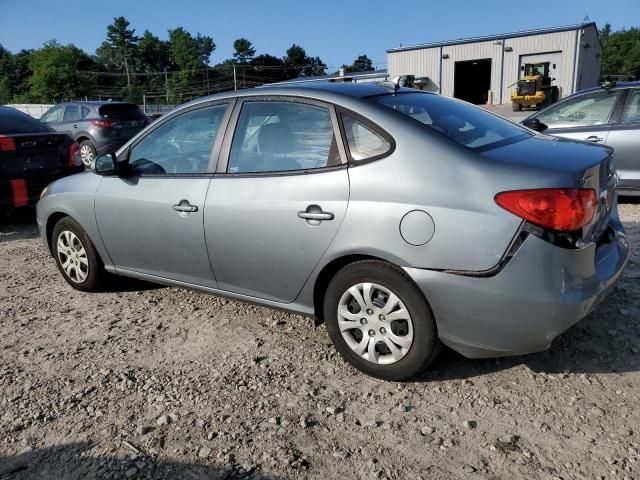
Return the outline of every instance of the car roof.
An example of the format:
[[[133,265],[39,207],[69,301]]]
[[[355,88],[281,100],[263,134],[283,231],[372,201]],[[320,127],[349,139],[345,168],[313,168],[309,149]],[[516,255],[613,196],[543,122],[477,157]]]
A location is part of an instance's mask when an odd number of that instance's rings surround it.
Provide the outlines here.
[[[613,90],[629,88],[640,87],[640,81],[632,81],[630,82],[619,82],[614,86],[610,88]],[[579,95],[592,92],[606,89],[600,86],[595,86],[597,87],[592,87],[587,89],[581,90],[570,96]]]
[[[93,106],[97,107],[105,105],[138,105],[132,102],[118,101],[88,101],[78,100],[80,101],[75,101],[61,102],[55,106],[62,105],[84,105]]]
[[[226,92],[199,98],[181,106],[193,105],[218,99],[237,98],[274,95],[283,96],[295,96],[311,98],[332,102],[339,98],[346,99],[362,99],[375,96],[395,93],[390,83],[378,82],[371,82],[358,84],[329,82],[315,82],[306,84],[294,84],[268,85],[255,88]],[[401,88],[395,91],[405,93],[412,92],[420,93],[419,90],[408,88]]]

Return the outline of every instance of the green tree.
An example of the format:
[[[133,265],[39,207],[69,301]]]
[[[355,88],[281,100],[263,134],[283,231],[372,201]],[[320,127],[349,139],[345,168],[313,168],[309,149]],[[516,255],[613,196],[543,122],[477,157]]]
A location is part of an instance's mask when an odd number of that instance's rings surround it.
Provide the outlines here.
[[[211,37],[198,34],[194,36],[183,28],[179,27],[173,30],[169,30],[169,57],[175,72],[168,81],[170,101],[179,102],[196,95],[201,91],[203,85],[204,77],[207,73],[209,59],[216,46]]]
[[[123,68],[126,74],[127,82],[127,89],[131,92],[132,86],[130,69],[132,66],[132,60],[137,52],[138,37],[135,36],[135,29],[129,28],[130,24],[123,16],[118,17],[114,17],[114,22],[107,26],[107,38],[96,51],[96,55],[100,58],[102,64],[109,70],[119,67]]]
[[[253,58],[256,52],[252,45],[250,41],[245,38],[240,38],[235,40],[233,45],[234,49],[233,57],[241,64],[245,64]]]
[[[326,71],[326,66],[322,60],[318,57],[308,57],[304,48],[294,43],[286,52],[284,59],[285,64],[291,68],[292,76],[298,76],[302,75],[307,76],[312,76],[323,75]]]
[[[600,38],[603,48],[602,70],[601,71],[603,75],[616,75],[614,74],[626,75],[640,78],[640,28],[634,27],[613,32],[610,25],[606,24],[600,33]]]
[[[13,84],[11,76],[14,60],[13,55],[0,44],[0,104],[10,103],[13,96]]]
[[[373,66],[372,60],[368,58],[369,57],[365,54],[358,56],[351,65],[343,65],[345,72],[350,73],[366,71],[372,71],[376,69]]]
[[[95,70],[95,65],[92,59],[84,52],[73,45],[64,46],[55,41],[49,41],[40,49],[35,51],[30,55],[29,63],[32,73],[28,82],[30,87],[29,96],[32,101],[45,102],[52,102],[58,100],[75,98],[87,95],[91,92],[94,80],[91,75],[83,72]]]

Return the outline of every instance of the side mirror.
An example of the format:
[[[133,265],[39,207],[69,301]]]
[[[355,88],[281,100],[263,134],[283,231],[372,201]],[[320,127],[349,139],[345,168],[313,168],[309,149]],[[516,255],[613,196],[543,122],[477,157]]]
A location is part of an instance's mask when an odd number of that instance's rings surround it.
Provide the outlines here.
[[[91,166],[91,170],[96,174],[105,176],[117,174],[118,170],[118,165],[115,153],[111,153],[107,154],[104,154],[97,157],[92,161]]]
[[[547,125],[541,122],[536,118],[528,118],[524,120],[523,119],[522,124],[525,126],[536,131],[541,132],[547,129],[548,127]]]

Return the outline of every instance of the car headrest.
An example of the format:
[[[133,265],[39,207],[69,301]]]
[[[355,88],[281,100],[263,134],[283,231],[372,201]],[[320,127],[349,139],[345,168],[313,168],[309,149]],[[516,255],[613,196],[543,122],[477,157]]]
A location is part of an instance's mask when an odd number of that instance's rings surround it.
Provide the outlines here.
[[[258,147],[261,153],[282,154],[292,151],[291,144],[294,141],[291,130],[288,125],[281,123],[270,123],[262,126],[259,132],[258,139]]]

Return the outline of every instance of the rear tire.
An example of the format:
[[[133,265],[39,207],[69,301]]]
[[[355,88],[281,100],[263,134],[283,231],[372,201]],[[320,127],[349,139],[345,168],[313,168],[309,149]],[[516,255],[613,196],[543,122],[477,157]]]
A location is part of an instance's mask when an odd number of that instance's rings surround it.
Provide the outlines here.
[[[512,102],[512,109],[515,113],[516,112],[522,111],[522,105],[516,102]]]
[[[90,140],[85,140],[80,143],[80,153],[81,159],[86,168],[90,167],[91,163],[95,158],[97,154],[96,150],[93,144]]]
[[[330,282],[324,298],[324,311],[327,330],[336,349],[346,361],[365,374],[384,380],[402,381],[416,376],[427,368],[440,352],[440,346],[433,314],[422,292],[402,270],[389,264],[375,260],[363,260],[348,265],[338,272]]]
[[[66,281],[75,289],[88,292],[100,291],[104,284],[106,275],[103,264],[96,251],[88,235],[76,221],[70,217],[64,217],[56,223],[53,230],[51,242],[53,255],[59,270]]]

